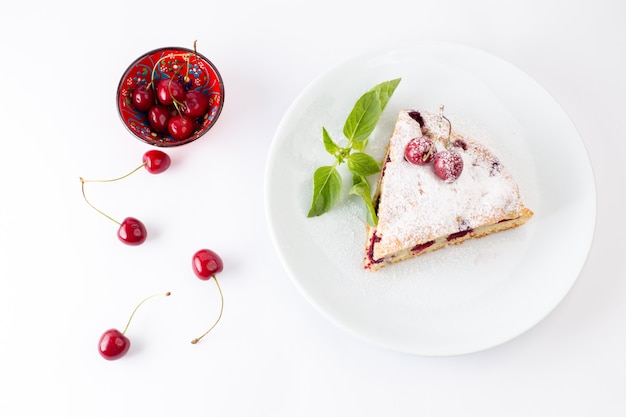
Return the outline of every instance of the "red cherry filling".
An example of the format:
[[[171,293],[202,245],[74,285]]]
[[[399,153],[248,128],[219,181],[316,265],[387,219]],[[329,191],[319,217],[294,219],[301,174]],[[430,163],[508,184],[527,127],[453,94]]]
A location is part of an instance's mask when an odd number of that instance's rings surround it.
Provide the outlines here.
[[[115,360],[124,356],[128,351],[130,347],[130,341],[123,333],[116,329],[110,329],[102,334],[98,344],[98,351],[103,358],[107,360]]]
[[[422,136],[411,139],[406,146],[404,156],[407,161],[413,164],[420,165],[424,165],[432,161],[435,154],[432,141],[427,136]]]
[[[473,231],[473,229],[469,228],[471,229],[464,230],[450,234],[446,239],[448,241],[454,240],[464,236]]]
[[[383,258],[375,259],[374,256],[374,248],[375,244],[381,241],[381,237],[374,233],[371,238],[371,240],[368,251],[368,256],[369,260],[373,263],[379,263],[383,261]]]
[[[436,153],[433,161],[436,175],[443,180],[448,183],[454,182],[461,174],[463,170],[463,160],[460,154],[455,149],[451,149]]]
[[[145,168],[149,173],[154,174],[158,174],[163,172],[167,170],[171,164],[171,160],[169,156],[165,153],[159,150],[151,150],[144,153],[142,158]]]
[[[435,242],[436,241],[433,240],[420,244],[415,245],[411,250],[411,252],[417,253],[422,251],[433,245]]]
[[[128,245],[135,246],[142,244],[146,240],[147,236],[147,231],[143,223],[137,219],[132,217],[126,217],[122,222],[119,227],[117,234],[119,239],[124,243]]]
[[[408,114],[411,118],[417,122],[420,126],[424,126],[424,120],[419,111],[409,111]]]
[[[461,148],[465,151],[467,150],[467,144],[464,140],[460,139],[456,139],[452,144],[452,146],[456,147]]]

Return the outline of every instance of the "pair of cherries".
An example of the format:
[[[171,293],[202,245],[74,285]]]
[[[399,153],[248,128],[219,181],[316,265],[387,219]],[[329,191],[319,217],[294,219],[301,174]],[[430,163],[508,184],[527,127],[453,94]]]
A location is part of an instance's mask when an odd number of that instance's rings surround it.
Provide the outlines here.
[[[85,200],[89,205],[101,214],[120,226],[119,227],[117,233],[119,240],[127,245],[136,246],[144,243],[147,238],[147,230],[145,226],[141,221],[134,217],[127,217],[121,221],[116,220],[93,205],[87,198],[85,192],[85,183],[92,182],[111,182],[120,180],[129,176],[144,167],[150,174],[159,174],[167,170],[171,163],[171,159],[165,152],[158,150],[149,150],[143,154],[142,160],[142,164],[127,174],[117,178],[104,180],[86,180],[81,177],[80,179],[82,186],[82,193]]]
[[[451,183],[457,180],[460,176],[463,170],[464,165],[463,160],[460,154],[454,147],[466,148],[466,144],[460,139],[451,144],[451,138],[452,126],[450,121],[443,115],[444,107],[440,106],[440,120],[446,122],[448,127],[447,138],[437,138],[445,144],[445,150],[438,151],[433,141],[427,136],[421,136],[412,138],[406,145],[404,153],[405,160],[416,165],[426,165],[432,163],[436,175],[442,180],[447,183]],[[421,117],[418,113],[415,119],[418,123],[423,124]],[[408,114],[412,117],[414,115]]]
[[[216,276],[219,273],[223,271],[223,261],[217,253],[209,249],[200,249],[192,256],[192,268],[196,276],[200,279],[205,281],[213,278],[217,286],[221,300],[220,312],[217,318],[213,324],[205,333],[191,341],[192,344],[196,344],[216,326],[222,317],[224,302],[222,291]],[[126,332],[135,313],[144,302],[159,295],[170,296],[170,291],[162,294],[155,294],[148,297],[141,301],[135,308],[131,314],[125,328],[121,331],[115,328],[109,329],[103,333],[98,343],[98,350],[101,356],[107,360],[116,360],[122,358],[129,351],[131,343],[129,338],[126,336]]]
[[[461,156],[458,151],[452,148],[441,151],[436,151],[435,146],[431,139],[426,136],[419,136],[411,139],[406,146],[404,156],[407,161],[416,165],[426,165],[432,162],[435,174],[442,180],[447,183],[454,182],[462,173],[464,164]]]

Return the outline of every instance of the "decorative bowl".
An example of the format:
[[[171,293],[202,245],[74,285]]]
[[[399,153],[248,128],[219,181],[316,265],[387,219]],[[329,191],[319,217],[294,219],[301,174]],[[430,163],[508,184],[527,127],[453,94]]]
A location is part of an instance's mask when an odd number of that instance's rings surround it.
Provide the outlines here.
[[[181,47],[166,47],[150,51],[135,60],[124,72],[119,83],[117,93],[117,106],[122,122],[135,137],[148,144],[159,147],[169,147],[178,146],[192,142],[204,135],[216,122],[222,110],[224,101],[224,85],[220,74],[211,61],[201,54],[193,50]],[[162,132],[156,130],[151,126],[147,112],[138,110],[132,102],[132,93],[140,86],[155,87],[159,81],[166,78],[179,81],[186,91],[195,90],[202,92],[208,99],[208,109],[203,115],[194,118],[193,130],[189,136],[183,139],[175,139],[168,131]]]

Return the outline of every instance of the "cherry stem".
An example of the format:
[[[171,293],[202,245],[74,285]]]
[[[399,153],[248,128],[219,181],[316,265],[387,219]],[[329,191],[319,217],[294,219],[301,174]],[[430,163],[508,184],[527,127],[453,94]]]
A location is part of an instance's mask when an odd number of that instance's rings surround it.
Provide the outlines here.
[[[172,103],[174,107],[178,114],[182,116],[182,111],[181,107],[185,107],[184,106],[182,102],[180,102],[172,97],[173,103]],[[171,95],[171,90],[170,93]]]
[[[440,107],[440,115],[441,120],[445,120],[448,124],[448,132],[445,145],[446,149],[449,149],[451,144],[450,142],[451,136],[451,123],[449,119],[443,114],[444,110],[444,106],[442,104]]]
[[[82,194],[84,199],[87,203],[90,206],[105,217],[117,224],[122,225],[119,221],[113,218],[95,206],[87,199],[85,191],[85,183],[90,182],[111,182],[120,180],[125,178],[129,176],[144,167],[146,164],[145,162],[127,174],[117,178],[112,179],[98,180],[86,180],[80,176]]]
[[[142,168],[147,164],[144,162],[136,168],[134,169],[130,172],[120,177],[111,179],[104,179],[90,180],[86,180],[81,178],[81,182],[112,182],[120,180],[125,178],[131,175],[136,172]]]
[[[155,64],[152,69],[151,76],[151,83],[154,81],[156,73],[157,68],[161,62],[162,61],[168,58],[171,58],[180,57],[184,58],[187,63],[187,65],[185,79],[188,80],[189,64],[189,59],[191,55],[191,53],[180,53],[176,54],[174,53],[170,53],[160,58]],[[194,44],[194,49],[195,47],[195,42]]]
[[[430,146],[428,151],[422,158],[423,161],[425,162],[429,159],[435,148],[434,143],[431,143],[431,146]]]
[[[214,323],[204,334],[197,338],[191,341],[192,345],[197,343],[205,336],[214,329],[219,322],[222,316],[224,305],[224,299],[222,291],[218,281],[215,275],[211,276],[215,282],[219,292],[221,301],[220,311],[218,317]]]
[[[189,78],[190,62],[192,53],[188,54],[184,57],[186,62],[187,62],[187,66],[185,75],[184,80],[185,78],[185,82],[189,82]],[[193,47],[193,55],[195,58],[197,63],[198,57],[198,55],[196,46],[197,44],[197,40],[194,40]]]
[[[159,62],[168,57],[174,57],[179,56],[184,58],[187,63],[185,76],[184,77],[185,82],[189,82],[189,62],[191,54],[187,53],[185,54],[171,54],[166,56],[162,58],[157,62],[153,68],[152,75],[152,80],[154,80],[154,75]],[[168,92],[170,93],[170,97],[172,98],[175,109],[179,115],[182,115],[181,106],[183,103],[174,98],[172,94],[171,85],[171,81],[168,86]]]
[[[125,334],[128,329],[129,326],[131,321],[139,307],[145,302],[150,299],[159,296],[170,296],[171,292],[167,291],[169,292],[164,293],[160,293],[154,294],[146,298],[139,303],[135,308],[131,314],[129,319],[123,331],[122,330],[122,334]]]
[[[193,47],[194,55],[196,63],[197,63],[198,59],[197,46],[197,40],[194,40]]]
[[[99,209],[90,202],[87,198],[85,192],[85,185],[86,179],[85,181],[82,177],[80,178],[81,184],[81,188],[83,197],[87,204],[102,215],[104,216],[115,223],[119,225],[121,225],[121,223]]]
[[[189,79],[190,62],[191,54],[187,54],[184,58],[186,62],[187,63],[186,68],[184,79],[186,83],[189,82],[190,78]]]

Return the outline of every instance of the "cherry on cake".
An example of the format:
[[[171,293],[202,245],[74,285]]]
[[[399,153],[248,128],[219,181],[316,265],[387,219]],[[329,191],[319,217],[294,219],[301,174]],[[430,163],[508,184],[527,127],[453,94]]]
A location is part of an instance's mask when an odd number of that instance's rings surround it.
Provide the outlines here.
[[[378,217],[377,226],[367,226],[367,239],[364,266],[366,270],[375,271],[389,264],[405,260],[474,238],[478,238],[523,225],[533,216],[533,212],[525,206],[517,183],[498,157],[483,144],[456,131],[452,123],[443,115],[443,106],[438,113],[405,109],[399,113],[388,147],[374,199]]]

